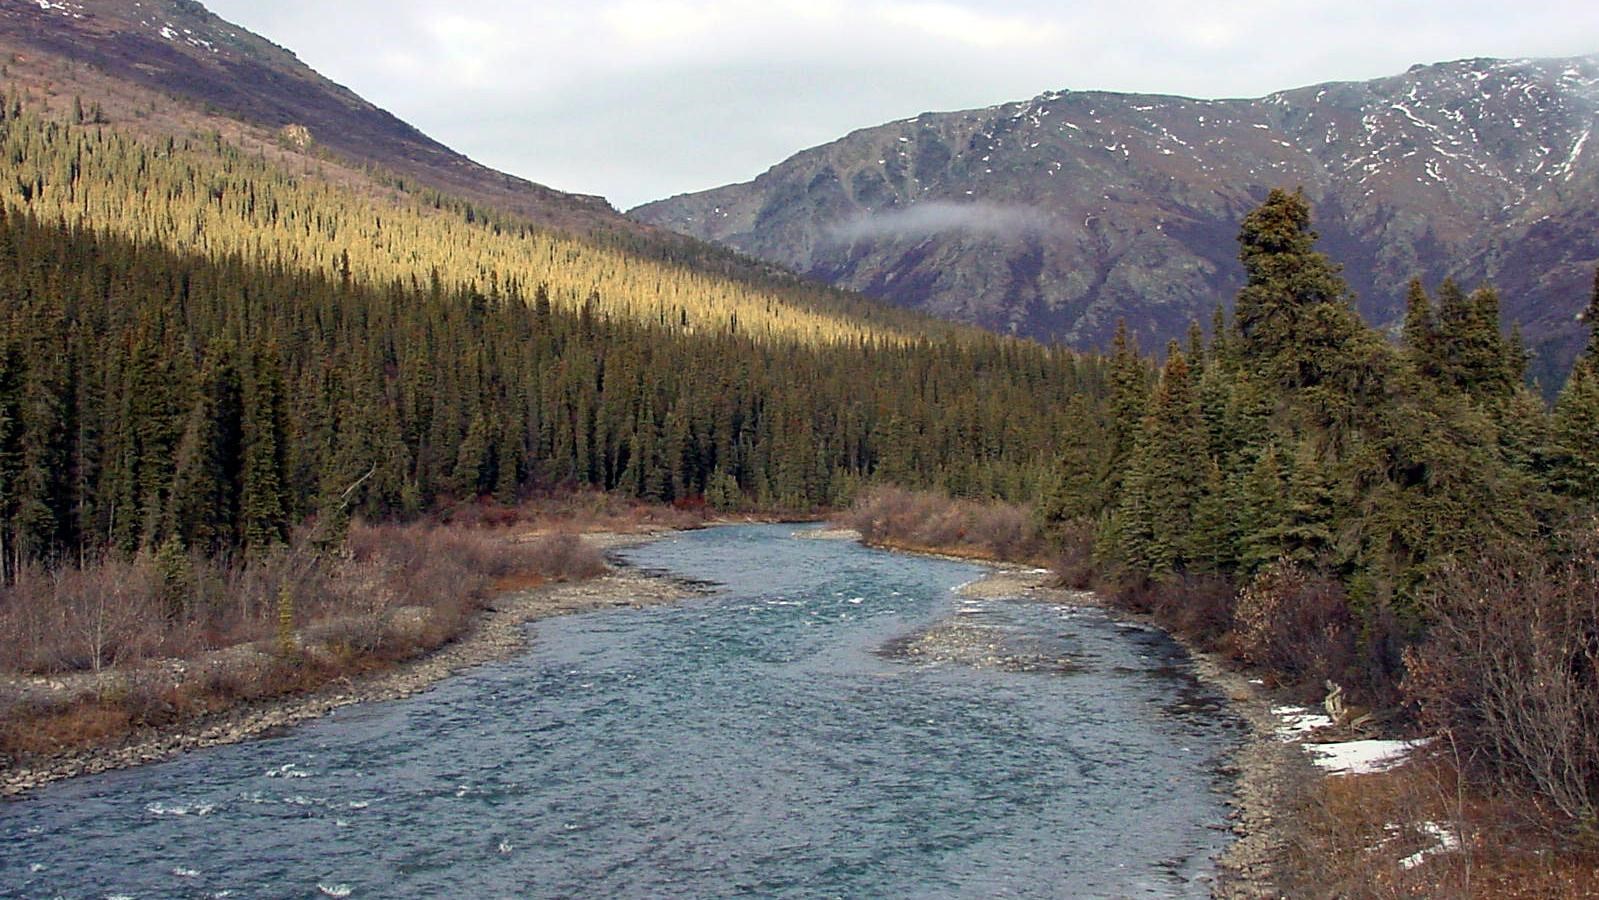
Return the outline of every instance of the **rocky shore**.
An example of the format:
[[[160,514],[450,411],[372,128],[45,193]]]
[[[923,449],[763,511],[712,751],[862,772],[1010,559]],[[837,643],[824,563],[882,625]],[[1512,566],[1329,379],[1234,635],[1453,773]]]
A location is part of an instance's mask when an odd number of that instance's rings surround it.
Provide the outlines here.
[[[49,782],[167,759],[194,749],[236,742],[324,715],[337,708],[358,703],[396,699],[419,692],[457,671],[511,655],[527,646],[523,624],[548,617],[617,607],[641,607],[677,601],[700,592],[696,587],[672,579],[626,568],[617,568],[603,576],[585,581],[555,584],[497,597],[478,615],[467,634],[429,655],[361,678],[340,681],[309,694],[247,703],[172,727],[141,733],[117,746],[69,753],[34,760],[0,771],[0,797],[14,797]],[[643,542],[656,535],[600,534],[585,537],[601,549],[608,550]]]

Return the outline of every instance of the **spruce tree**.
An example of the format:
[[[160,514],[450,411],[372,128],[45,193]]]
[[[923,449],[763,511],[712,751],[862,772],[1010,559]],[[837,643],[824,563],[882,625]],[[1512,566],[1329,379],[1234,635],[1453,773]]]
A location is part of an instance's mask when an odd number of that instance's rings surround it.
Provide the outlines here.
[[[1141,509],[1123,507],[1143,564],[1154,573],[1181,572],[1193,557],[1195,511],[1204,495],[1209,461],[1206,450],[1208,443],[1185,356],[1173,341],[1168,350],[1168,358],[1149,403],[1136,456],[1134,475],[1138,481]]]
[[[257,552],[287,541],[290,521],[289,470],[289,414],[280,352],[275,344],[268,344],[255,352],[247,384],[242,437],[243,443],[239,531],[245,548]]]
[[[1234,530],[1238,537],[1239,574],[1250,575],[1279,560],[1285,551],[1279,526],[1287,516],[1287,486],[1283,477],[1278,451],[1274,444],[1267,444],[1250,470],[1239,478],[1235,492],[1237,499],[1234,509],[1236,514]]]
[[[163,533],[175,536],[181,545],[212,556],[238,544],[238,519],[243,460],[243,390],[232,346],[220,345],[214,349],[202,373],[178,445],[170,501],[170,516]]]
[[[1564,492],[1589,502],[1599,502],[1599,416],[1599,374],[1593,365],[1585,360],[1574,369],[1557,399],[1554,414],[1554,436],[1559,448],[1558,485]]]
[[[1405,316],[1402,336],[1407,358],[1416,372],[1426,377],[1436,379],[1438,375],[1438,339],[1437,326],[1431,302],[1420,279],[1416,278],[1410,281],[1407,291]]]
[[[1285,388],[1310,387],[1327,379],[1339,360],[1328,358],[1361,329],[1347,304],[1348,290],[1335,265],[1313,247],[1318,236],[1311,230],[1310,207],[1301,190],[1291,193],[1274,188],[1264,203],[1244,218],[1238,240],[1247,282],[1237,295],[1234,320],[1243,357],[1255,370]]]
[[[1583,313],[1583,319],[1589,329],[1589,335],[1583,356],[1595,365],[1599,365],[1599,269],[1596,269],[1594,283],[1589,302]]]
[[[0,583],[8,583],[14,576],[18,554],[15,517],[22,495],[23,447],[23,364],[19,353],[13,347],[2,347],[0,351],[0,576]]]

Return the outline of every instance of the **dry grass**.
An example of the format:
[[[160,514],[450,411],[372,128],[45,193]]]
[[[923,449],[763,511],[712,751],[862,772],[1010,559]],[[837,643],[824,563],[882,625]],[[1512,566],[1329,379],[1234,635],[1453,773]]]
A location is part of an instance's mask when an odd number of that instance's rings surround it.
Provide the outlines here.
[[[591,497],[570,500],[543,514],[524,506],[508,524],[479,511],[466,522],[352,526],[344,555],[320,558],[305,541],[233,567],[198,557],[159,560],[150,554],[51,572],[31,568],[0,592],[0,675],[16,675],[0,694],[0,759],[105,744],[143,727],[159,727],[242,702],[298,693],[426,653],[459,637],[488,596],[553,582],[595,577],[607,569],[601,553],[571,532],[610,524],[640,531],[684,521],[681,513]],[[280,645],[279,624],[285,603],[294,625],[291,652]],[[522,530],[527,522],[560,522],[563,530],[529,536]]]
[[[900,549],[935,552],[968,558],[1047,565],[1051,551],[1029,508],[997,502],[960,500],[929,492],[917,492],[889,486],[877,486],[864,492],[850,509],[835,518],[836,524],[857,530],[867,542]]]
[[[1506,801],[1487,798],[1463,784],[1448,752],[1386,773],[1330,777],[1308,787],[1290,817],[1291,854],[1284,891],[1293,897],[1582,898],[1599,897],[1599,853],[1592,847],[1554,841],[1541,829],[1527,827],[1519,811]],[[1442,851],[1435,827],[1459,838],[1454,850]]]

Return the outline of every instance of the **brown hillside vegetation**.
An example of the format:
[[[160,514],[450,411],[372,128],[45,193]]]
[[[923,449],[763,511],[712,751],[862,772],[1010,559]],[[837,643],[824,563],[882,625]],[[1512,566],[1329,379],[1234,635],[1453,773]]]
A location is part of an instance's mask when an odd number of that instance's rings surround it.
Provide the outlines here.
[[[867,543],[888,548],[925,552],[985,560],[1047,564],[1050,549],[1029,508],[1001,502],[953,499],[934,492],[905,490],[888,484],[869,488],[848,509],[834,517],[835,523],[858,531]]]

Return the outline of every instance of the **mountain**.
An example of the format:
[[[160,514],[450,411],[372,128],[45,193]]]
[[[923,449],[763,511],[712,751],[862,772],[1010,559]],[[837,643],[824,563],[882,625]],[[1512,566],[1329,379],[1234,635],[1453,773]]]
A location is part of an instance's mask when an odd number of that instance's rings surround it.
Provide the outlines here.
[[[291,52],[216,17],[192,0],[34,0],[0,4],[0,146],[0,200],[49,221],[81,222],[183,252],[240,253],[253,262],[329,272],[371,283],[438,280],[443,288],[546,290],[553,304],[613,316],[700,329],[737,329],[758,337],[806,342],[948,336],[972,331],[806,280],[762,261],[624,217],[601,198],[566,194],[477,165],[301,63]]]
[[[523,216],[540,223],[576,230],[613,229],[638,232],[601,197],[567,194],[484,167],[453,151],[347,89],[319,75],[288,50],[217,17],[194,0],[31,0],[0,5],[0,51],[6,51],[21,75],[42,56],[52,81],[74,83],[87,95],[100,95],[108,85],[138,86],[191,103],[206,112],[281,132],[287,141],[421,183],[454,196]]]
[[[1401,75],[1365,82],[1328,83],[1249,99],[1216,100],[1090,91],[1050,91],[1027,101],[970,111],[931,113],[859,131],[786,160],[752,181],[650,203],[630,212],[636,219],[716,242],[890,302],[1006,332],[1086,346],[1103,346],[1123,316],[1148,347],[1180,334],[1192,319],[1208,322],[1214,305],[1231,298],[1241,279],[1235,239],[1240,218],[1276,186],[1302,186],[1314,205],[1323,248],[1343,263],[1360,310],[1370,321],[1397,328],[1409,278],[1496,282],[1504,297],[1507,319],[1518,321],[1541,354],[1542,377],[1559,379],[1583,338],[1579,311],[1599,257],[1599,113],[1599,56],[1556,60],[1471,59],[1413,68]]]

